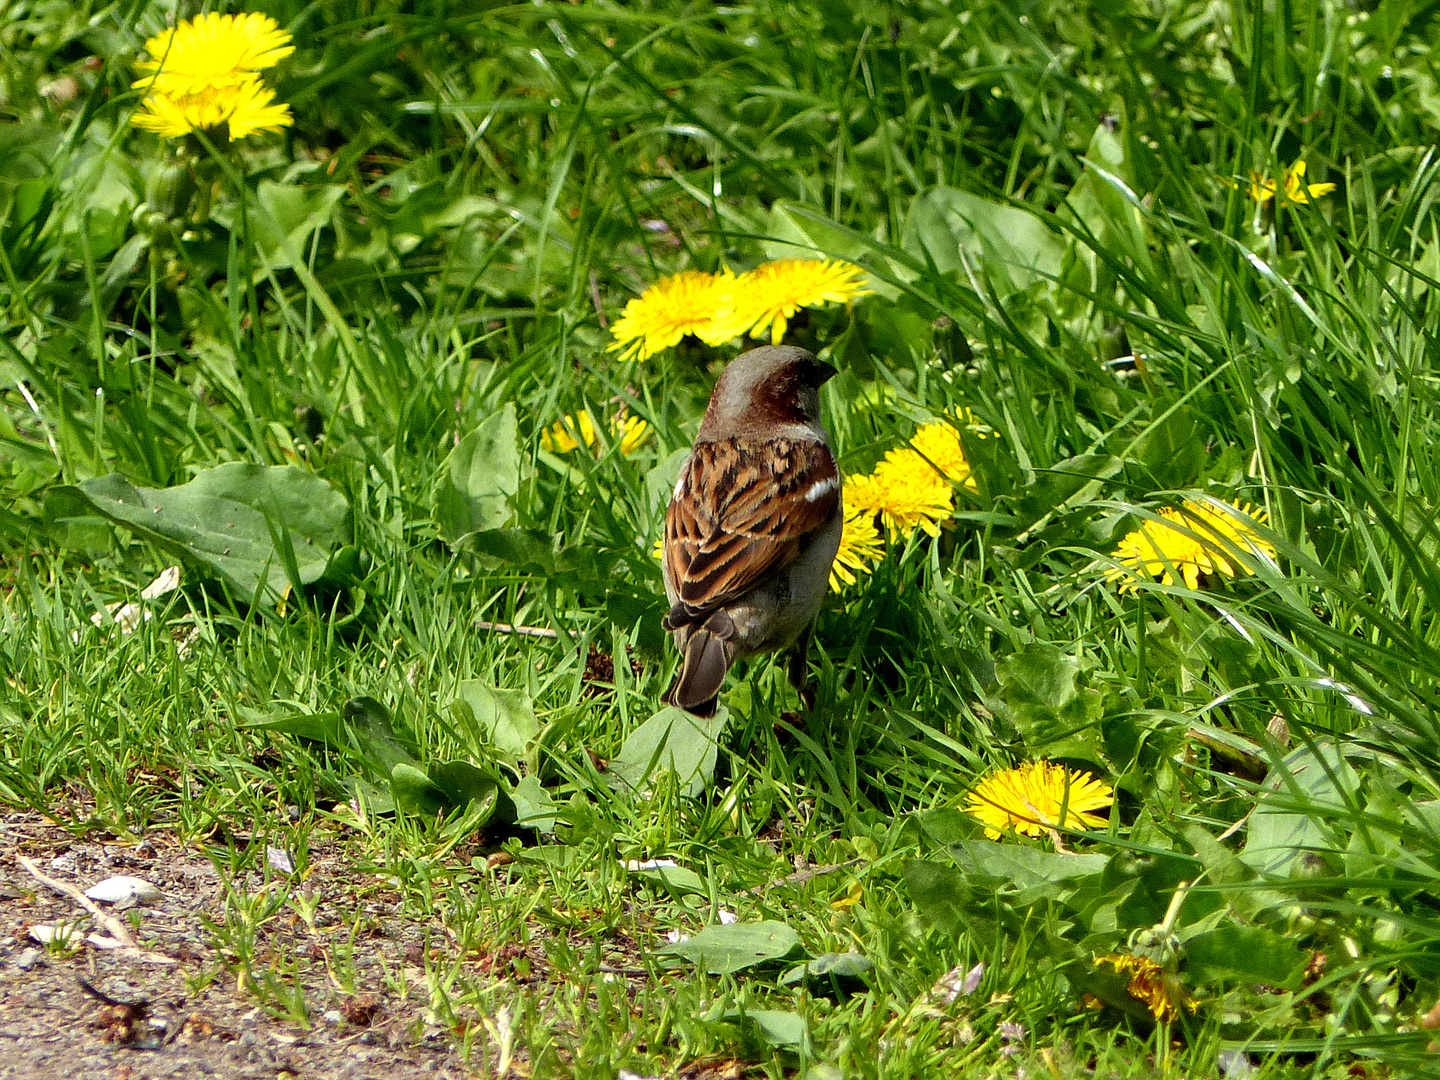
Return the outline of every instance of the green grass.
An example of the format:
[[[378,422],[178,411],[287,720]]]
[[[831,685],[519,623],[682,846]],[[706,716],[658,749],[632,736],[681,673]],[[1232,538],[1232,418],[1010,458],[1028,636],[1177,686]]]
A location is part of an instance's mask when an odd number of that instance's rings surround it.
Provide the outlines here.
[[[1437,573],[1440,281],[1431,6],[1199,4],[631,5],[263,4],[297,40],[275,83],[296,114],[289,133],[195,152],[202,193],[167,205],[169,145],[128,127],[133,60],[170,5],[93,0],[0,7],[0,802],[127,838],[165,829],[208,851],[229,881],[264,866],[267,843],[304,855],[312,836],[342,837],[355,853],[356,889],[394,888],[416,920],[442,920],[419,992],[486,1070],[508,1055],[535,1076],[656,1075],[737,1056],[765,1075],[1215,1075],[1218,1054],[1244,1053],[1262,1076],[1405,1075],[1432,1061],[1417,1022],[1440,997]],[[812,657],[821,707],[802,722],[778,666],[759,662],[732,680],[715,781],[696,798],[657,778],[644,794],[613,786],[601,766],[655,710],[674,666],[653,544],[665,500],[725,351],[688,345],[637,365],[604,352],[622,303],[665,273],[819,252],[865,265],[879,291],[852,308],[815,310],[791,334],[841,368],[823,401],[844,470],[864,472],[924,421],[964,406],[994,433],[965,439],[979,484],[939,540],[911,537],[823,612]],[[133,599],[172,556],[97,515],[72,486],[112,473],[160,489],[226,462],[300,466],[345,496],[353,566],[286,596],[243,595],[197,566],[132,634],[90,620],[106,603]],[[1160,508],[1196,492],[1263,506],[1279,566],[1238,580],[1120,592],[1103,578],[1117,540]],[[1103,872],[1069,877],[1048,839],[987,848],[955,808],[987,769],[1045,756],[1086,763],[1118,789],[1108,831],[1066,845],[1109,860]],[[542,835],[385,806],[387,763],[371,737],[333,719],[329,740],[298,738],[360,696],[382,703],[412,759],[535,777],[556,804],[556,830]],[[554,537],[554,553],[504,559],[444,540],[436,507],[457,442],[514,403],[518,484],[500,524]],[[1196,1010],[1169,1028],[1079,1007],[1094,960],[1161,922],[1181,881],[1194,883],[1174,924]],[[712,976],[662,954],[667,930],[694,933],[723,910],[792,926],[809,954],[861,952],[874,966],[857,980],[782,984],[783,963]],[[306,916],[302,891],[235,889],[213,936],[217,968],[281,1017],[309,1016],[277,919]],[[618,402],[653,424],[654,438],[633,455],[547,455],[538,434],[565,414]],[[519,763],[453,704],[474,680],[526,694],[544,728]],[[1339,190],[1302,206],[1253,203],[1243,179],[1300,160]],[[668,857],[704,879],[685,896],[623,866]],[[984,962],[977,989],[945,1005],[936,981]],[[1280,853],[1273,875],[1236,859],[1265,829]],[[743,1017],[759,1011],[804,1018],[804,1045]],[[615,658],[613,686],[586,678],[590,649]],[[553,640],[481,629],[478,622],[547,627]],[[840,871],[774,886],[804,864]],[[1026,1028],[1006,1056],[999,1024]]]

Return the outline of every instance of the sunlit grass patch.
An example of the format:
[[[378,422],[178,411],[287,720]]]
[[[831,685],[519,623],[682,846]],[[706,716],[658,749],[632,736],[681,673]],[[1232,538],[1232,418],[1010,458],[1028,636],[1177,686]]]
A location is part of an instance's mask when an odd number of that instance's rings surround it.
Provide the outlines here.
[[[564,5],[383,11],[345,2],[208,13],[177,27],[168,8],[27,6],[5,25],[0,214],[0,801],[132,854],[148,840],[205,858],[219,877],[194,984],[222,982],[268,1013],[320,1028],[340,997],[377,993],[487,1069],[535,1076],[790,1073],[892,1077],[1170,1073],[1322,1077],[1429,1067],[1438,921],[1426,888],[1437,860],[1437,428],[1433,131],[1426,13],[1319,6],[1236,24],[1229,9],[1035,8],[906,9]],[[676,661],[659,628],[666,603],[650,545],[720,367],[753,342],[811,348],[839,370],[822,395],[844,481],[845,535],[809,654],[816,710],[804,712],[781,662],[755,661],[726,683],[723,719],[700,728],[658,707]],[[355,962],[389,931],[421,932],[377,966]],[[182,565],[176,589],[148,585]]]

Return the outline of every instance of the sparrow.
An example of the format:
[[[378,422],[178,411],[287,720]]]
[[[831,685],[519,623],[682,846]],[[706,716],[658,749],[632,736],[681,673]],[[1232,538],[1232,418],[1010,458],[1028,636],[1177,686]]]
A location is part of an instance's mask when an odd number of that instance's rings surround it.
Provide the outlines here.
[[[827,589],[830,569],[840,542],[843,520],[840,475],[821,422],[818,388],[837,372],[803,348],[769,345],[741,354],[722,371],[666,512],[662,570],[670,608],[661,625],[673,634],[682,665],[664,700],[698,716],[713,716],[723,681],[735,660],[796,646],[787,674],[808,708],[813,702],[806,692],[806,654],[810,631]]]

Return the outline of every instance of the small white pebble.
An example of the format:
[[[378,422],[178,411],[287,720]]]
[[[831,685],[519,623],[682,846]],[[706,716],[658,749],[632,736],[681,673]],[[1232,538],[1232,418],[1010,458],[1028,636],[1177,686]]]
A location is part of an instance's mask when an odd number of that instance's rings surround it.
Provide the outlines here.
[[[162,892],[154,885],[142,879],[126,875],[117,875],[102,880],[85,891],[85,896],[93,900],[108,903],[118,903],[132,898],[141,903],[155,903],[163,898]]]

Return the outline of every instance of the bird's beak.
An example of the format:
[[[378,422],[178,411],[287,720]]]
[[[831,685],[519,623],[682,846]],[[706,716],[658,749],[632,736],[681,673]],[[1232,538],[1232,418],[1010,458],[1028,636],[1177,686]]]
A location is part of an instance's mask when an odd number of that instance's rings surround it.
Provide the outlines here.
[[[816,368],[817,376],[815,384],[817,387],[823,384],[838,374],[838,372],[836,368],[822,361],[816,360]]]

